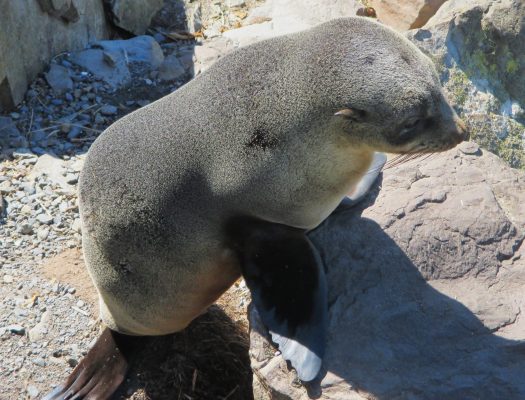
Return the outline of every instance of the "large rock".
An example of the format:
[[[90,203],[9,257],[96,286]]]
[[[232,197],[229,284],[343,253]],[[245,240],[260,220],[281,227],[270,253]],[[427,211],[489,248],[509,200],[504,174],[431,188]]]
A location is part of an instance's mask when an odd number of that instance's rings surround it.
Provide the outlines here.
[[[256,399],[375,399],[406,400],[525,399],[525,321],[519,316],[525,305],[525,209],[525,174],[507,167],[500,159],[469,142],[460,147],[428,159],[385,170],[380,189],[371,194],[364,204],[354,209],[340,209],[309,236],[319,250],[327,272],[329,287],[330,319],[327,350],[321,379],[305,388],[298,384],[293,373],[259,333],[260,322],[255,311],[251,311],[251,357],[256,379]]]
[[[157,70],[164,60],[164,56],[162,50],[157,42],[150,36],[144,35],[125,40],[112,40],[100,41],[92,44],[91,48],[72,54],[70,60],[76,64],[84,68],[100,79],[108,83],[115,88],[125,86],[131,82],[132,78],[132,71],[137,76],[143,76],[152,70]]]
[[[127,31],[136,35],[143,35],[148,27],[154,15],[162,8],[163,0],[104,0],[110,12],[110,18],[115,25]]]
[[[107,37],[109,33],[106,21],[102,2],[87,0],[41,0],[37,1],[29,0],[19,0],[15,1],[1,1],[0,6],[0,110],[11,108],[22,100],[28,84],[43,70],[50,59],[57,54],[66,51],[72,51],[84,48],[88,43]]]
[[[431,56],[441,73],[442,83],[471,132],[471,136],[479,143],[498,154],[514,167],[525,167],[525,3],[521,0],[483,0],[475,2],[464,0],[450,0],[444,4],[422,29],[411,31],[408,35],[416,44]]]
[[[408,29],[420,28],[426,23],[447,0],[392,0],[388,1],[382,0],[369,0],[367,4],[375,9],[379,21],[400,31],[404,31]]]
[[[247,45],[257,41],[271,37],[290,33],[306,29],[320,23],[328,21],[335,18],[342,17],[355,16],[358,9],[363,6],[355,0],[336,0],[330,1],[308,0],[267,0],[263,5],[252,10],[248,18],[247,26],[226,32],[222,35],[232,40],[239,46]],[[261,20],[266,22],[259,23]],[[252,25],[248,25],[251,21]]]

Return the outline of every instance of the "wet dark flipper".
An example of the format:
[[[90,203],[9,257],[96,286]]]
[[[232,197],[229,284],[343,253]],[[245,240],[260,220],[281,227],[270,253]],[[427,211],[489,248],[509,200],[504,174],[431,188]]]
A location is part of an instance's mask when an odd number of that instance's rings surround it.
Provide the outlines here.
[[[232,246],[238,253],[244,278],[251,292],[253,301],[273,340],[278,346],[283,356],[296,369],[299,379],[310,382],[318,375],[324,354],[327,324],[327,299],[325,275],[317,252],[306,236],[304,230],[247,218],[238,218],[231,222],[228,228],[229,236],[232,240]]]
[[[133,351],[133,343],[135,338],[125,335],[123,335],[106,328],[88,353],[75,368],[64,384],[58,386],[51,392],[46,395],[42,400],[105,399],[110,398],[123,381],[129,368],[129,358]]]

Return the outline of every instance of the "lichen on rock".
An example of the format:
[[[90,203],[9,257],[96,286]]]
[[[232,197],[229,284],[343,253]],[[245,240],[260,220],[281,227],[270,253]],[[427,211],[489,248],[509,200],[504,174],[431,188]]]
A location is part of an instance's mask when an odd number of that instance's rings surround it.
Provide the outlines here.
[[[464,119],[471,134],[471,138],[487,149],[500,155],[510,166],[525,169],[525,8],[520,0],[504,0],[500,2],[489,0],[474,3],[463,0],[452,0],[444,4],[434,17],[421,29],[409,32],[407,36],[433,59],[440,73],[440,77],[445,90],[460,116]]]

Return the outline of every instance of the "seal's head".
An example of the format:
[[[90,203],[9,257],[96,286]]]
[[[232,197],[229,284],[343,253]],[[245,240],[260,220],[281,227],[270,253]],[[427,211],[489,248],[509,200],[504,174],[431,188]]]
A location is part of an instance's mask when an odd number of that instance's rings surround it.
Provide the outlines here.
[[[358,145],[368,147],[372,150],[394,153],[423,153],[443,151],[451,148],[467,138],[465,126],[448,103],[441,88],[439,78],[432,61],[413,44],[400,34],[379,24],[363,18],[335,20],[329,28],[332,36],[336,32],[338,40],[327,41],[332,47],[331,65],[326,65],[328,74],[324,74],[324,85],[328,86],[331,93],[332,117],[337,130],[343,132],[352,146]]]

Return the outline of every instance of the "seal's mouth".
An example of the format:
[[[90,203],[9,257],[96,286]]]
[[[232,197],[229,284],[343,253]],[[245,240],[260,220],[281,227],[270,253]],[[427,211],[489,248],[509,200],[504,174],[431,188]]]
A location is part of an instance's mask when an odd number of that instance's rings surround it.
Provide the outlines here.
[[[452,149],[464,141],[469,140],[470,136],[466,126],[463,121],[458,118],[454,120],[455,123],[453,131],[441,136],[447,138],[446,140],[434,141],[427,143],[420,143],[407,150],[400,152],[386,163],[384,169],[389,169],[414,160],[425,161],[435,156],[439,153]]]

